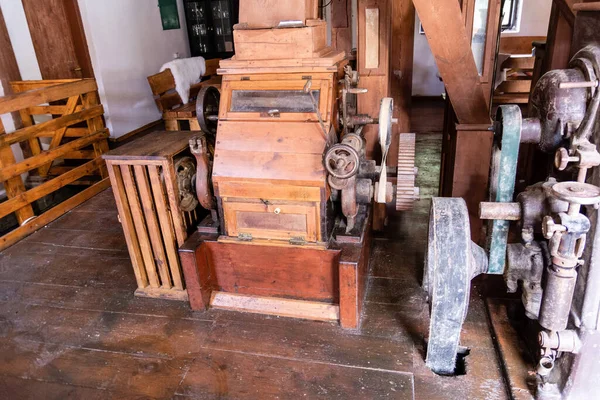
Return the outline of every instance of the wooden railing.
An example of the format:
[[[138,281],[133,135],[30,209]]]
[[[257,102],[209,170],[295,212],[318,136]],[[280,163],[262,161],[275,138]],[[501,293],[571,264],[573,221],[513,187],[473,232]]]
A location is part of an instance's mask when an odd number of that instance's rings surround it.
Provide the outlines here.
[[[0,114],[17,113],[22,121],[23,128],[7,134],[0,120],[0,180],[4,185],[8,199],[0,204],[0,219],[14,212],[19,226],[0,237],[0,250],[4,249],[64,214],[109,186],[105,165],[100,156],[108,150],[108,132],[102,119],[103,107],[99,104],[96,81],[92,79],[79,80],[27,81],[10,82],[15,94],[0,98]],[[90,186],[39,215],[35,215],[32,203],[68,185],[83,185]],[[25,160],[17,162],[10,145],[26,143]],[[37,177],[39,185],[27,190],[21,177],[22,173],[29,173],[30,178]],[[46,121],[38,123],[34,121],[33,115],[47,115]],[[50,142],[45,150],[41,138]]]

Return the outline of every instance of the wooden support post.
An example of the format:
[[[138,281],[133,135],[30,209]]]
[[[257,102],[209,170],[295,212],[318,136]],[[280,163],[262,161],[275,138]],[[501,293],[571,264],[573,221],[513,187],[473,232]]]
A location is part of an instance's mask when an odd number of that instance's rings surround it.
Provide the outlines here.
[[[360,244],[352,243],[344,243],[340,244],[339,272],[339,303],[340,325],[344,328],[356,329],[360,327],[360,321],[362,312],[362,308],[366,292],[369,269],[369,264],[371,252],[371,230],[367,228],[370,224],[371,217],[370,212],[361,234],[362,240]]]
[[[208,252],[210,251],[205,244],[206,241],[216,241],[218,237],[218,231],[215,227],[213,233],[206,233],[196,232],[190,236],[184,244],[179,249],[179,255],[181,262],[191,308],[199,311],[208,309],[212,292],[212,289],[209,281],[210,271],[209,256]]]
[[[414,4],[424,28],[431,49],[442,78],[460,124],[479,124],[489,122],[489,108],[480,81],[477,69],[471,50],[471,44],[458,1],[447,1],[413,0]]]
[[[485,129],[485,126],[477,125],[460,125],[454,130],[445,134],[449,135],[444,139],[442,159],[443,171],[441,178],[442,196],[447,197],[461,197],[465,199],[469,212],[471,231],[471,237],[474,242],[480,242],[482,223],[478,216],[479,203],[487,200],[491,154],[493,139],[493,132]]]

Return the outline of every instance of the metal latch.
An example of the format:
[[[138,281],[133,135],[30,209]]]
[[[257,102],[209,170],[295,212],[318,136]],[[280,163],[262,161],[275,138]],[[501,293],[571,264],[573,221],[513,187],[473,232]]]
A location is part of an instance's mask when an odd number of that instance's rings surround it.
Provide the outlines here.
[[[305,245],[306,243],[304,237],[293,237],[289,239],[289,243],[292,245]]]
[[[252,241],[253,239],[252,234],[248,233],[239,233],[238,236],[238,240],[243,241]]]

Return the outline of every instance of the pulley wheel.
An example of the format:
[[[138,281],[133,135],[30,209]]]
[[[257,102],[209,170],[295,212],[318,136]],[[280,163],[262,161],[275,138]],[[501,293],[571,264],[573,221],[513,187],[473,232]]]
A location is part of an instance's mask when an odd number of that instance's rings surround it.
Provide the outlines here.
[[[467,312],[472,274],[471,270],[471,244],[468,212],[465,201],[461,198],[433,198],[430,213],[430,217],[428,242],[423,283],[424,289],[428,292],[431,310],[428,345],[427,349],[426,364],[435,373],[443,375],[452,375],[455,369],[461,329]]]
[[[197,119],[201,128],[205,133],[215,135],[217,130],[220,96],[219,90],[213,86],[205,86],[199,91],[196,102],[196,111]]]
[[[179,196],[180,209],[185,212],[191,212],[198,206],[199,202],[196,196],[195,189],[196,161],[191,157],[185,156],[175,160],[174,167],[176,173]]]
[[[337,144],[332,146],[326,154],[324,163],[327,170],[333,177],[340,179],[347,179],[357,174],[360,164],[360,158],[358,153],[352,146],[345,144]]]

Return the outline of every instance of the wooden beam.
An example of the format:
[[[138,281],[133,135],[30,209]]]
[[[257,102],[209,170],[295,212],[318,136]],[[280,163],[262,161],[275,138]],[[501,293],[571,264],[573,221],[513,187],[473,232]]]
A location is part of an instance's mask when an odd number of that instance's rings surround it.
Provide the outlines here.
[[[574,25],[575,19],[575,15],[572,8],[575,1],[573,0],[553,0],[553,4],[558,8],[561,14],[572,28]]]
[[[573,12],[574,11],[600,11],[600,2],[588,2],[586,3],[576,3],[572,5]]]
[[[465,124],[474,124],[485,123],[490,120],[487,102],[481,85],[480,79],[472,53],[470,40],[464,25],[464,21],[458,1],[447,1],[413,0],[414,4],[424,28],[430,47],[435,58],[438,69],[445,85],[459,122]]]
[[[211,294],[211,307],[221,309],[273,315],[296,318],[325,321],[337,321],[339,318],[339,306],[320,302],[249,295],[244,295],[233,293],[220,292],[216,291]]]
[[[393,125],[395,134],[393,138],[389,156],[390,159],[397,159],[398,145],[398,133],[404,133],[411,132],[410,119],[410,113],[412,94],[413,59],[414,41],[415,10],[411,0],[398,0],[393,2],[392,9],[391,66],[391,94],[394,99],[394,115],[398,120],[398,124]]]

